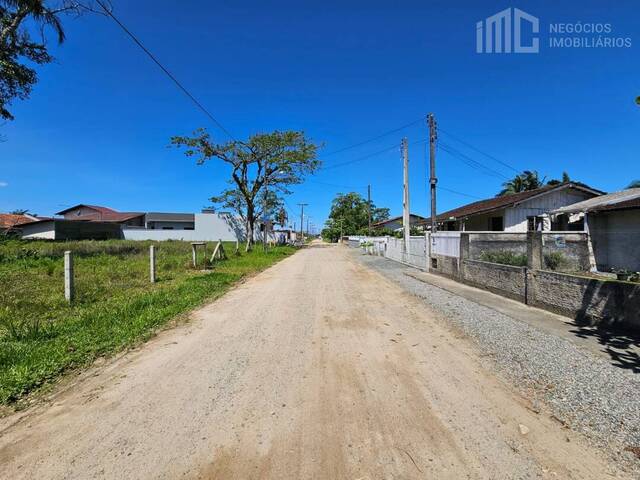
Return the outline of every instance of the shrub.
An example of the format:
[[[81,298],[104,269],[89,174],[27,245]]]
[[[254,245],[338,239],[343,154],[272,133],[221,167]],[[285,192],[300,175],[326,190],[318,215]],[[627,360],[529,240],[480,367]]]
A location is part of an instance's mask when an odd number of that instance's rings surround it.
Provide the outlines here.
[[[486,251],[481,253],[481,260],[492,263],[522,267],[527,265],[527,257],[525,254],[521,254],[510,251],[492,251],[488,252]]]
[[[569,260],[560,252],[554,252],[544,255],[544,262],[546,267],[551,270],[554,271],[569,268],[570,264]]]

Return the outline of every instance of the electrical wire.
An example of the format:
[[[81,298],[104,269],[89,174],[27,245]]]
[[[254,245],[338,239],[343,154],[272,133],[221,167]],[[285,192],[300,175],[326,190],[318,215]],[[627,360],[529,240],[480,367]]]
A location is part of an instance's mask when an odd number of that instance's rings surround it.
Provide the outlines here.
[[[473,145],[462,139],[440,128],[438,130],[448,136],[471,149],[500,164],[516,173],[520,173],[520,171],[511,165],[507,163],[502,161],[494,156],[487,153],[481,150]]]
[[[419,119],[376,136],[367,140],[356,143],[339,149],[325,154],[322,156],[326,158],[326,157],[340,153],[350,149],[358,147],[377,140],[407,128],[425,120],[424,116]]]
[[[447,144],[439,140],[438,145],[438,149],[448,153],[450,155],[486,175],[493,176],[505,180],[509,180],[509,178],[503,174],[491,168],[461,152]]]
[[[437,189],[449,192],[455,194],[479,200],[483,200],[483,198],[454,190],[438,185]]]
[[[197,107],[200,110],[223,132],[234,141],[238,140],[205,108],[199,100],[184,87],[181,83],[144,45],[105,5],[101,0],[95,0],[105,12],[105,14],[113,20],[146,54],[174,83]]]

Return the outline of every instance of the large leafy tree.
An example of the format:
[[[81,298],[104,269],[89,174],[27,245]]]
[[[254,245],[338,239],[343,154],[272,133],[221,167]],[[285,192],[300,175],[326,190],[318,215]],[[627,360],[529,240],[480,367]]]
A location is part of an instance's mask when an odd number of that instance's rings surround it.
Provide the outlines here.
[[[37,73],[31,65],[49,64],[54,58],[48,53],[45,34],[45,29],[51,29],[59,44],[65,41],[65,34],[61,19],[62,15],[69,14],[77,15],[89,11],[98,12],[91,3],[66,0],[55,2],[43,0],[0,0],[0,118],[7,120],[14,119],[9,107],[14,99],[27,99],[37,81]],[[39,38],[34,39],[31,34],[33,30],[33,26],[40,33]]]
[[[544,183],[540,179],[537,171],[529,171],[527,170],[517,175],[512,179],[504,183],[503,184],[503,189],[499,192],[497,196],[501,196],[533,190],[541,187]]]
[[[355,192],[352,192],[344,194],[340,193],[333,199],[329,216],[322,233],[323,238],[332,241],[336,241],[340,236],[341,232],[345,235],[363,234],[367,233],[368,227],[368,216],[369,204],[361,195]],[[372,201],[371,206],[372,223],[378,222],[389,218],[389,208],[377,208]]]
[[[231,167],[230,187],[211,199],[213,203],[234,211],[240,216],[246,226],[247,250],[251,249],[254,239],[255,220],[262,217],[273,219],[283,206],[282,195],[290,194],[289,186],[302,183],[306,175],[312,174],[319,168],[321,163],[317,156],[317,146],[306,137],[303,132],[287,131],[253,135],[246,141],[235,140],[225,143],[215,143],[206,129],[198,129],[190,136],[175,136],[170,139],[174,146],[185,148],[186,157],[195,157],[197,164],[201,165],[210,160],[218,160]]]
[[[626,187],[627,189],[636,188],[640,188],[640,180],[634,180]]]

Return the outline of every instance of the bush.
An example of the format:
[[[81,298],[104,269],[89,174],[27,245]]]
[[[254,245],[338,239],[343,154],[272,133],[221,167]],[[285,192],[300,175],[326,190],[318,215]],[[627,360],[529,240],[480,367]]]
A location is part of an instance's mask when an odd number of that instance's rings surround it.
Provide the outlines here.
[[[496,251],[486,252],[486,251],[481,253],[481,260],[492,263],[522,267],[527,265],[527,257],[525,254],[521,254],[510,251]]]
[[[560,252],[553,252],[548,254],[544,255],[544,261],[546,268],[547,268],[553,271],[569,268],[570,264],[569,260]]]

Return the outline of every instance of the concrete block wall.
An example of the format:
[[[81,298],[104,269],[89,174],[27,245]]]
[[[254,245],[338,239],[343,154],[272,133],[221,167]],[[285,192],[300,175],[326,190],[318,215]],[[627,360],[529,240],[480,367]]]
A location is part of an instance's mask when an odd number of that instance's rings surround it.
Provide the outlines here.
[[[527,289],[527,269],[523,267],[518,267],[473,260],[465,260],[462,266],[460,278],[463,282],[486,289],[495,293],[501,294],[526,303]]]
[[[491,252],[508,251],[517,254],[527,255],[527,233],[489,232],[465,232],[469,237],[469,255],[467,258],[474,260],[482,260],[482,252]]]
[[[561,253],[567,263],[561,266],[558,271],[576,272],[577,271],[590,271],[590,257],[588,243],[588,234],[580,232],[573,233],[565,232],[542,232],[542,246],[543,260],[546,255],[553,253]]]
[[[583,324],[621,327],[634,330],[640,331],[640,284],[614,281],[606,281],[555,272],[538,270],[528,272],[528,303],[575,319],[578,323]]]

